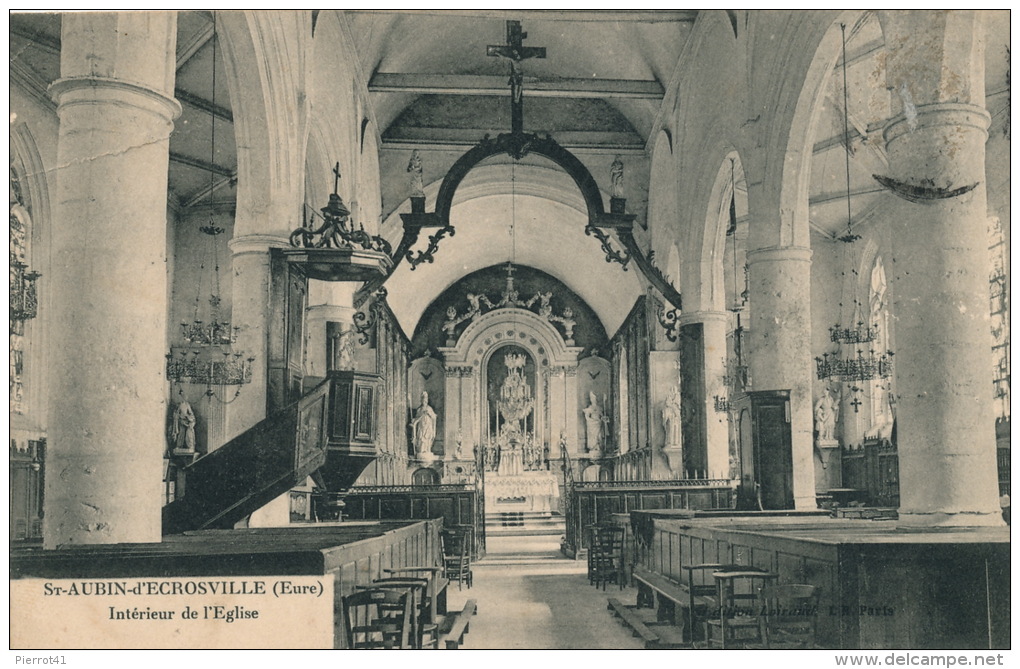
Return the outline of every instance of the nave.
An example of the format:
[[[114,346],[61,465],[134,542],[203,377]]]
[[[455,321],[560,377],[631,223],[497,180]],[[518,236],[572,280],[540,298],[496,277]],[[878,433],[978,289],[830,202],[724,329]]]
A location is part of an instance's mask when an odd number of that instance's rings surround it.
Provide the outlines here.
[[[487,555],[473,565],[474,583],[470,590],[450,589],[450,609],[462,609],[462,602],[469,598],[477,600],[478,611],[471,621],[462,649],[641,649],[642,642],[615,619],[607,608],[607,597],[633,598],[633,588],[620,589],[611,584],[606,590],[598,589],[588,582],[585,560],[570,560],[559,551],[559,538],[549,536],[489,537]]]
[[[11,15],[10,355],[11,583],[29,592],[37,579],[301,579],[332,596],[293,611],[312,618],[304,636],[284,633],[265,608],[260,631],[215,639],[148,633],[95,639],[84,616],[53,603],[19,600],[17,644],[102,644],[349,647],[343,604],[394,570],[440,568],[439,527],[466,532],[480,578],[470,590],[519,600],[525,611],[569,619],[570,579],[537,590],[535,568],[579,566],[539,550],[508,555],[495,528],[554,527],[570,560],[592,554],[590,526],[629,527],[635,580],[644,584],[624,602],[685,629],[685,647],[698,640],[677,608],[702,609],[688,572],[717,564],[810,588],[830,615],[818,625],[818,645],[831,649],[1008,646],[1010,461],[1010,40],[1008,11],[870,11],[830,9],[805,11],[683,10],[337,10],[27,13]],[[41,641],[47,620],[24,624],[40,612],[80,626]],[[589,633],[528,631],[553,647]],[[593,622],[604,619],[604,600],[582,607]],[[498,605],[479,601],[481,630]]]

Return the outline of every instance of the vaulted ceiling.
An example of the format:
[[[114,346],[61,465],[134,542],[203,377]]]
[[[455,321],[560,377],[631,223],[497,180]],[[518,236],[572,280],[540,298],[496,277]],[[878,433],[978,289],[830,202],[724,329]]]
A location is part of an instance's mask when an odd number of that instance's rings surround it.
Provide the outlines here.
[[[346,12],[383,141],[382,149],[406,150],[410,145],[469,147],[486,133],[497,134],[509,129],[508,62],[486,54],[486,46],[506,43],[505,20],[520,20],[527,35],[523,45],[546,47],[546,58],[523,61],[525,131],[551,133],[568,149],[644,151],[665,93],[698,13],[690,10],[656,11],[356,10]],[[184,108],[170,141],[170,193],[183,211],[233,204],[236,197],[236,155],[230,102],[211,11],[181,11],[178,15],[176,96]],[[881,125],[890,113],[882,68],[883,41],[877,18],[869,14],[847,31],[847,98],[850,145],[850,187],[854,216],[863,218],[885,196],[871,175],[885,170]],[[832,72],[815,134],[810,199],[811,224],[817,233],[832,237],[846,227],[846,182],[842,58]],[[60,14],[18,13],[10,15],[10,68],[12,81],[53,108],[45,88],[59,77]],[[986,48],[986,90],[993,119],[1008,115],[1008,12],[1003,20],[989,18]]]

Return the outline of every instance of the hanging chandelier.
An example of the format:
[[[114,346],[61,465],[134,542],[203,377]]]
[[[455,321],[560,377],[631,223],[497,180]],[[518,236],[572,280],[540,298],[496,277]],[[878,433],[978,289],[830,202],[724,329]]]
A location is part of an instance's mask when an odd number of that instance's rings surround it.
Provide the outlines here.
[[[846,185],[847,225],[845,233],[835,239],[845,245],[844,261],[850,269],[853,301],[853,325],[847,326],[837,323],[829,328],[830,342],[847,350],[823,354],[815,358],[817,379],[847,383],[853,396],[851,404],[857,414],[861,402],[858,396],[863,390],[862,383],[891,377],[892,371],[892,359],[894,354],[891,350],[877,351],[872,347],[863,347],[879,339],[879,324],[866,321],[863,312],[862,301],[859,297],[860,287],[857,250],[855,244],[862,237],[853,230],[850,175],[850,147],[845,25],[841,23],[842,39],[843,117]],[[842,289],[846,290],[846,280]],[[840,307],[845,302],[841,298]]]
[[[213,397],[212,386],[240,386],[251,382],[254,357],[231,349],[237,338],[240,327],[234,325],[228,320],[221,320],[219,311],[221,304],[219,250],[216,238],[225,232],[224,228],[214,224],[211,210],[207,223],[198,229],[207,237],[213,263],[214,289],[208,300],[208,318],[201,318],[202,277],[206,264],[201,264],[192,321],[181,321],[181,337],[187,345],[179,349],[176,356],[173,351],[167,354],[166,372],[168,380],[208,386],[206,394]],[[216,19],[214,14],[213,20],[212,55],[212,104],[216,105],[216,77],[217,55]],[[210,164],[214,164],[216,157],[216,118],[214,114],[211,118],[210,145]],[[214,176],[210,171],[210,193],[214,187]]]

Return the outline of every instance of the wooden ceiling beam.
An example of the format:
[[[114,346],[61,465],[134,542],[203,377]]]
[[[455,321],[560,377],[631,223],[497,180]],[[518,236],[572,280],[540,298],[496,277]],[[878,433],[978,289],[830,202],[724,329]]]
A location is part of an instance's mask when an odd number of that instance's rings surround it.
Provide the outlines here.
[[[222,177],[233,177],[236,172],[232,169],[213,163],[207,161],[171,151],[168,158],[172,162],[214,173]]]
[[[426,74],[400,73],[375,73],[367,86],[369,91],[375,93],[397,93],[455,95],[507,96],[506,76]],[[523,94],[528,97],[573,98],[621,98],[661,100],[664,94],[663,88],[659,82],[652,80],[598,79],[563,79],[548,81],[524,78]]]
[[[42,50],[54,55],[59,55],[60,51],[60,42],[59,38],[54,38],[41,32],[32,30],[15,22],[10,22],[10,34],[28,40]]]
[[[491,130],[436,128],[391,127],[383,136],[381,148],[385,150],[408,150],[415,149],[462,152],[480,141],[485,134],[494,137],[505,130]],[[581,154],[586,153],[633,155],[644,155],[644,140],[634,133],[580,131],[550,132],[559,144],[572,152]]]
[[[847,197],[846,190],[841,192],[821,193],[809,199],[809,206],[815,206],[837,202],[841,202],[845,203]],[[866,195],[887,192],[884,188],[878,185],[851,190],[851,198]]]
[[[656,23],[677,22],[692,23],[697,19],[698,10],[652,10],[636,11],[614,10],[461,10],[343,10],[349,14],[404,14],[450,18],[467,18],[530,21],[564,21],[584,23]]]
[[[210,22],[197,33],[189,43],[183,46],[176,56],[176,68],[178,71],[208,43],[214,37],[214,24]]]
[[[190,93],[178,87],[175,91],[175,97],[181,102],[228,122],[233,122],[232,111],[199,96]]]

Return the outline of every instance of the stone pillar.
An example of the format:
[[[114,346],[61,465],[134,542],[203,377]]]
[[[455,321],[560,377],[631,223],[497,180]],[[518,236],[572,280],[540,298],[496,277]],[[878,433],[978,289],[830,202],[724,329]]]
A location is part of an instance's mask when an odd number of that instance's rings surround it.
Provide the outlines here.
[[[989,329],[989,270],[985,160],[985,145],[990,118],[984,107],[983,21],[980,10],[881,12],[879,17],[890,48],[887,77],[897,115],[885,130],[890,178],[905,184],[949,191],[976,185],[971,191],[948,197],[915,201],[892,197],[888,211],[893,257],[886,263],[895,327],[896,426],[900,469],[900,523],[904,525],[997,525],[1003,522],[999,513],[991,373],[991,337]]]
[[[577,367],[567,367],[564,371],[564,386],[568,412],[573,412],[572,420],[569,415],[564,426],[566,441],[568,449],[572,449],[577,458],[584,453],[585,445],[585,434],[583,409],[587,404],[587,397],[582,405],[578,394]],[[608,425],[610,431],[613,425]],[[607,433],[605,441],[609,438]]]
[[[796,509],[816,509],[813,443],[813,422],[811,396],[813,364],[810,352],[810,267],[811,249],[802,247],[782,247],[748,251],[750,301],[752,316],[749,332],[749,369],[754,391],[788,390],[790,394],[790,423],[792,447],[794,505]]]
[[[464,380],[461,367],[457,366],[446,367],[445,374],[445,397],[444,435],[442,439],[437,433],[437,442],[442,441],[444,459],[451,459],[455,453],[458,436],[458,431],[462,429],[464,417],[462,413],[462,394],[461,387]],[[428,454],[423,453],[421,457],[427,458]]]
[[[176,14],[172,12],[64,14],[62,26],[61,78],[50,87],[60,121],[57,165],[51,270],[45,279],[51,299],[49,426],[43,546],[161,541],[161,476],[167,414],[164,355],[167,351],[166,211],[169,137],[181,106],[173,99],[175,66]]]
[[[327,371],[332,367],[327,355],[333,345],[329,340],[328,323],[338,323],[344,337],[353,345],[356,341],[357,333],[345,334],[353,330],[353,316],[356,311],[353,306],[353,284],[348,282],[340,283],[329,283],[318,281],[310,281],[309,290],[309,306],[307,310],[305,328],[305,377],[325,378]],[[350,361],[353,365],[353,351]]]
[[[232,350],[254,357],[251,383],[243,386],[239,395],[227,406],[225,432],[228,440],[240,434],[265,418],[267,397],[268,330],[270,283],[270,265],[269,248],[287,246],[286,240],[273,235],[251,234],[233,238],[228,244],[232,254],[232,322],[241,327]],[[209,444],[212,450],[224,444]]]
[[[730,313],[725,311],[706,311],[683,313],[680,322],[682,326],[694,323],[702,323],[703,363],[704,367],[702,378],[704,383],[706,459],[707,477],[712,478],[726,478],[729,472],[729,433],[727,412],[715,411],[715,396],[728,397],[728,392],[723,380],[726,373],[727,334],[731,318]]]
[[[550,459],[556,459],[562,457],[560,446],[560,434],[566,435],[566,422],[569,422],[570,403],[566,394],[565,375],[565,369],[561,367],[550,367],[545,369],[544,373],[547,379],[550,423],[549,427],[550,441]]]

